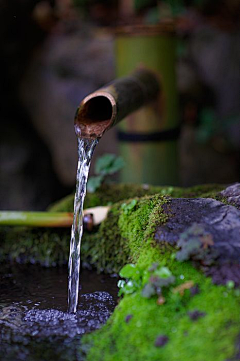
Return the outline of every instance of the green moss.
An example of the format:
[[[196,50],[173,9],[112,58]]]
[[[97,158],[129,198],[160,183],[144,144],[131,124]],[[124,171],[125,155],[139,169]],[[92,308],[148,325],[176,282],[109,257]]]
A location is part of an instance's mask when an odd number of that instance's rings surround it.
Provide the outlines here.
[[[182,296],[170,289],[165,291],[164,295],[166,302],[162,305],[157,305],[157,296],[150,299],[143,298],[140,291],[127,295],[121,300],[114,313],[106,325],[100,330],[83,338],[83,342],[89,349],[86,360],[105,361],[120,361],[124,360],[133,361],[144,361],[148,360],[155,361],[177,361],[181,360],[190,361],[223,361],[233,356],[235,352],[235,345],[239,330],[240,315],[239,308],[240,297],[231,290],[224,286],[216,286],[212,284],[211,279],[207,278],[189,263],[179,263],[174,256],[175,250],[168,247],[155,245],[153,238],[156,225],[163,224],[167,221],[167,216],[162,209],[162,205],[166,203],[168,199],[159,195],[138,199],[133,208],[121,207],[118,223],[118,235],[123,238],[128,246],[126,257],[128,252],[128,261],[135,262],[140,269],[148,269],[154,261],[168,267],[176,278],[178,285],[190,280],[199,286],[200,293],[192,297],[188,289]],[[167,336],[169,340],[165,346],[158,348],[155,344],[157,337],[163,335]],[[205,316],[195,321],[191,320],[188,313],[196,310],[203,312]],[[126,323],[126,317],[131,316]],[[125,204],[131,204],[131,200]],[[124,208],[128,210],[124,213]]]
[[[157,261],[167,265],[175,276],[179,284],[190,280],[199,285],[200,293],[191,298],[188,290],[183,296],[173,293],[171,289],[164,295],[166,302],[161,306],[157,304],[157,296],[150,299],[143,298],[139,291],[131,295],[124,296],[107,324],[100,330],[84,338],[84,343],[91,346],[86,360],[120,361],[124,360],[133,361],[137,360],[166,361],[192,360],[197,361],[223,361],[234,355],[236,339],[239,333],[240,314],[239,309],[239,299],[234,294],[234,290],[228,290],[223,286],[213,286],[211,280],[196,270],[188,263],[180,263],[173,259],[170,251],[164,254],[149,245],[139,255],[137,266],[147,269],[152,263]],[[196,309],[207,314],[203,317],[193,322],[187,313]],[[166,335],[170,341],[163,347],[155,347],[156,338],[161,335]],[[126,322],[127,315],[133,316],[130,320]]]
[[[207,184],[203,185],[199,185],[187,188],[180,188],[180,191],[178,196],[176,195],[175,194],[173,198],[213,198],[215,199],[219,192],[226,188],[226,186],[217,184]]]
[[[161,225],[159,224],[165,223],[167,219],[167,215],[162,211],[162,205],[168,202],[166,196],[157,195],[145,197],[138,199],[137,205],[133,211],[126,214],[125,212],[121,212],[119,218],[118,225],[121,231],[122,237],[126,239],[129,247],[130,257],[131,261],[134,262],[139,258],[139,254],[148,242],[152,237],[152,234],[156,228],[156,224]]]
[[[65,264],[67,261],[69,250],[70,229],[64,229],[38,228],[16,227],[1,227],[0,238],[0,261],[4,261],[10,259],[22,263],[39,263],[44,266],[53,266]]]
[[[94,193],[88,193],[85,200],[84,207],[87,208],[93,207],[101,205],[102,206],[116,203],[123,200],[132,198],[137,197],[142,197],[146,195],[152,195],[158,193],[162,189],[167,189],[163,187],[146,186],[129,184],[112,184],[110,185],[104,184]],[[70,195],[50,206],[48,210],[55,211],[73,211],[74,195]]]
[[[154,233],[157,225],[164,224],[170,215],[163,213],[163,205],[169,201],[167,196],[176,197],[211,197],[217,199],[219,191],[224,188],[220,186],[204,186],[185,189],[167,187],[151,187],[147,190],[141,186],[121,185],[108,187],[104,186],[101,191],[88,196],[85,206],[88,207],[107,204],[111,202],[119,202],[113,204],[106,220],[92,233],[85,232],[82,243],[81,255],[83,263],[87,262],[95,266],[99,271],[116,272],[126,263],[133,262],[143,269],[148,268],[153,262],[157,262],[168,267],[176,278],[178,285],[190,280],[199,285],[200,293],[191,298],[189,289],[182,296],[170,289],[164,290],[165,303],[158,306],[156,297],[148,299],[142,297],[139,291],[130,295],[124,296],[106,325],[100,330],[83,338],[84,346],[87,351],[87,359],[97,361],[151,361],[223,361],[233,356],[235,352],[235,342],[239,332],[240,313],[239,308],[239,297],[233,290],[223,286],[214,286],[211,281],[187,262],[179,263],[174,256],[175,249],[163,243],[157,246],[154,242]],[[4,227],[1,241],[0,258],[9,256],[15,259],[21,258],[31,262],[36,260],[47,265],[66,262],[68,257],[70,230],[35,230],[15,228],[11,231]],[[67,198],[66,202],[60,203],[55,210],[71,210],[73,200],[72,196]],[[190,320],[188,312],[194,310],[205,312],[205,316],[195,321]],[[164,347],[155,347],[156,338],[161,335],[165,335],[170,339]],[[127,315],[132,315],[131,319],[126,322]]]
[[[111,273],[114,272],[118,272],[122,265],[129,261],[129,252],[128,245],[122,237],[118,225],[119,215],[121,207],[121,203],[116,203],[111,209],[108,214],[107,218],[100,226],[96,234],[85,234],[83,238],[81,252],[82,258],[88,263],[94,266],[98,271],[102,271]]]
[[[233,201],[234,200],[229,201],[229,199],[225,197],[220,194],[217,194],[215,199],[227,205],[233,206],[238,209],[240,210],[240,206]]]
[[[217,197],[218,193],[224,187],[215,185],[206,185],[189,188],[163,187],[157,187],[127,184],[118,184],[108,185],[104,184],[96,193],[87,195],[85,204],[85,208],[113,203],[113,205],[105,222],[91,233],[85,232],[83,237],[81,254],[83,263],[88,263],[94,265],[98,271],[116,272],[130,259],[134,260],[134,252],[130,253],[128,248],[132,245],[137,250],[134,239],[142,239],[142,230],[148,227],[148,236],[146,232],[144,237],[147,238],[154,229],[157,220],[161,216],[163,222],[166,216],[161,210],[161,206],[166,200],[166,196],[177,197],[181,197],[208,196]],[[0,232],[0,261],[8,258],[26,263],[31,262],[36,262],[47,266],[66,263],[68,259],[70,233],[70,229],[52,229],[9,227],[1,227]],[[70,195],[49,208],[53,211],[73,211],[73,206],[74,196]],[[121,207],[123,201],[130,198],[137,199],[137,203],[136,208],[132,214],[130,212],[126,214]],[[133,242],[125,241],[130,238]],[[123,202],[128,204],[132,200]],[[158,203],[158,207],[154,206]]]
[[[107,218],[100,226],[98,232],[94,235],[85,235],[82,244],[82,250],[81,250],[83,259],[96,267],[98,271],[113,272],[118,272],[124,264],[131,261],[134,262],[138,256],[138,250],[141,249],[156,225],[156,221],[160,221],[158,216],[152,211],[158,212],[164,220],[167,217],[161,211],[161,205],[168,201],[164,196],[157,195],[140,198],[133,198],[137,200],[136,207],[127,213],[124,210],[123,204],[119,202],[112,206]],[[129,204],[132,200],[128,200],[124,204]],[[138,244],[137,240],[141,240],[141,244]]]
[[[48,211],[55,212],[73,212],[74,206],[74,194],[71,194],[54,203],[50,205],[47,209]]]
[[[108,185],[104,184],[94,193],[88,193],[86,197],[84,207],[87,208],[93,207],[101,205],[107,205],[116,203],[123,200],[138,197],[143,197],[149,195],[159,194],[165,196],[169,196],[175,198],[186,198],[209,197],[215,198],[218,193],[225,188],[223,185],[219,185],[213,184],[196,186],[188,188],[172,187],[148,186],[144,185],[128,184],[114,184]],[[66,211],[70,212],[73,211],[74,196],[73,194],[68,196],[57,202],[49,207],[49,211]]]

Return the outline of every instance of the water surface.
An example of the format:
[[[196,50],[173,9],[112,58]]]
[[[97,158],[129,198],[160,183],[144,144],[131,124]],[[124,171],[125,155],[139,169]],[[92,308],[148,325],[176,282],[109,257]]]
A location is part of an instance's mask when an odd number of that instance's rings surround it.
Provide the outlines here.
[[[84,360],[84,352],[80,345],[82,335],[97,329],[101,327],[112,313],[117,301],[117,282],[116,278],[111,277],[84,270],[81,273],[81,284],[78,310],[75,314],[67,313],[67,267],[46,269],[35,266],[18,266],[0,265],[0,361],[11,360],[15,361],[22,360],[26,361],[69,360]]]

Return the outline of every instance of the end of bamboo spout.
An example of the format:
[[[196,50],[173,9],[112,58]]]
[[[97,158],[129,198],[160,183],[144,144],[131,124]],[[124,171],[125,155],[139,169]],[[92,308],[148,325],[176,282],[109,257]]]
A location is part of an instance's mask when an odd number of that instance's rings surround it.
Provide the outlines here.
[[[101,138],[105,131],[109,129],[114,122],[116,115],[116,102],[114,97],[108,92],[101,91],[99,90],[89,95],[81,102],[76,114],[75,119],[75,132],[77,136],[83,138],[92,139]]]
[[[115,80],[106,86],[95,92],[89,95],[81,102],[75,118],[75,131],[77,136],[82,138],[91,139],[101,138],[105,131],[118,122],[123,119],[131,113],[137,110],[153,100],[157,99],[160,89],[160,83],[158,78],[152,70],[143,67],[138,69],[128,76],[121,78]]]

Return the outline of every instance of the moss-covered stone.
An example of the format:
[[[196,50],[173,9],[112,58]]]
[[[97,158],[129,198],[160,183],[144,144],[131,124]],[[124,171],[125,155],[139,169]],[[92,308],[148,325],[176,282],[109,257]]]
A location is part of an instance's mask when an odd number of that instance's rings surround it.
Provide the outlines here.
[[[104,185],[95,193],[86,195],[85,208],[103,205],[113,204],[106,220],[99,228],[95,228],[92,233],[85,232],[83,237],[81,255],[83,264],[90,264],[97,268],[98,271],[103,270],[107,272],[117,272],[121,267],[129,258],[128,246],[123,235],[119,234],[119,228],[118,223],[126,223],[127,218],[121,207],[123,200],[137,198],[154,195],[177,197],[209,196],[216,197],[224,187],[220,185],[206,185],[189,188],[165,187],[156,187],[143,185],[121,184],[114,184],[110,185]],[[6,259],[10,259],[26,263],[39,263],[42,265],[49,266],[66,263],[68,259],[70,233],[70,229],[50,229],[18,227],[0,227],[0,261]],[[49,210],[56,211],[73,211],[73,207],[74,195],[69,195],[50,207]],[[144,216],[138,217],[141,212],[147,217],[151,214],[152,204],[150,198],[146,200],[139,200],[137,206],[138,212],[133,217],[137,219],[137,223]],[[152,227],[154,228],[154,219],[151,220]],[[156,207],[156,213],[160,211]],[[133,238],[138,235],[132,234]]]
[[[53,266],[57,264],[62,264],[67,262],[68,258],[70,233],[70,229],[46,229],[19,227],[2,227],[0,234],[0,260],[9,259],[25,263],[39,263],[45,266]],[[107,218],[99,227],[95,228],[93,232],[89,233],[85,232],[83,237],[81,251],[81,259],[83,264],[87,263],[94,266],[99,271],[110,272],[118,272],[121,267],[130,259],[129,256],[128,243],[125,238],[120,232],[119,226],[119,222],[125,222],[126,215],[122,207],[122,202],[118,202],[112,206]],[[145,219],[146,224],[156,198],[159,199],[163,196],[156,195],[143,198],[137,198],[137,216],[134,216],[139,224],[137,228],[141,229],[141,220]],[[123,219],[121,221],[121,214]]]
[[[84,207],[87,208],[98,206],[111,205],[120,201],[137,197],[145,197],[143,196],[158,194],[175,198],[195,198],[197,197],[208,198],[206,197],[215,198],[219,192],[225,188],[223,185],[217,185],[211,184],[191,187],[189,188],[172,187],[154,186],[130,184],[112,184],[110,185],[104,184],[94,193],[88,193],[86,197]],[[72,194],[55,203],[48,208],[49,211],[64,212],[73,212],[74,194]]]
[[[132,262],[142,269],[147,269],[155,262],[168,267],[176,279],[175,288],[188,281],[192,282],[199,291],[194,296],[188,288],[182,295],[170,287],[164,293],[165,303],[158,304],[156,295],[146,300],[139,290],[123,297],[107,324],[100,330],[83,338],[84,348],[87,353],[87,360],[101,361],[161,361],[204,361],[224,361],[235,356],[237,338],[240,332],[239,292],[231,287],[213,285],[211,279],[193,267],[190,262],[179,263],[175,257],[175,247],[163,242],[156,244],[154,238],[156,227],[165,224],[172,215],[164,210],[168,208],[169,197],[211,197],[217,199],[222,186],[205,186],[188,189],[156,187],[145,189],[141,186],[123,185],[122,186],[102,187],[102,191],[88,196],[85,206],[88,207],[113,203],[107,218],[93,233],[84,233],[81,252],[82,262],[94,265],[99,271],[116,272],[127,263]],[[44,264],[55,264],[67,261],[70,234],[69,230],[50,231],[19,229],[10,230],[5,228],[2,236],[0,254],[3,258],[9,256],[14,259],[20,259],[30,261],[40,261]],[[71,210],[73,199],[72,195],[66,201],[54,206],[56,210]],[[203,316],[194,320],[191,314]],[[161,343],[162,338],[165,342]]]
[[[239,330],[240,315],[239,310],[239,298],[235,295],[233,290],[229,290],[222,286],[213,286],[211,280],[196,270],[188,263],[180,263],[173,260],[170,253],[164,254],[159,252],[145,251],[139,258],[138,265],[148,268],[153,261],[165,262],[176,278],[179,284],[190,280],[199,286],[199,293],[193,297],[187,292],[181,296],[170,291],[164,295],[166,300],[163,305],[157,305],[157,297],[147,299],[142,297],[140,291],[124,296],[109,321],[100,331],[85,337],[84,342],[91,346],[86,360],[122,361],[120,360],[157,361],[161,360],[210,361],[214,360],[221,361],[227,360],[235,354],[235,346]],[[161,335],[168,336],[169,342],[163,347],[155,347],[155,341]],[[191,320],[187,313],[196,310],[207,315],[195,321]],[[130,321],[126,322],[128,315],[132,315]]]
[[[154,228],[154,223],[153,212],[154,208],[158,208],[159,213],[161,205],[167,201],[165,197],[160,195],[154,195],[141,198],[133,198],[137,201],[134,209],[129,210],[126,212],[125,207],[132,202],[130,200],[116,203],[112,206],[107,218],[100,226],[96,234],[85,234],[82,244],[82,256],[85,261],[96,267],[98,271],[113,272],[118,272],[123,265],[128,262],[134,262],[137,258],[137,253],[141,245],[136,243],[139,239],[143,244],[145,240],[143,233],[147,228],[149,235],[151,228]],[[150,217],[152,217],[152,223],[148,222]],[[165,217],[162,213],[161,217]],[[133,228],[128,229],[129,226]]]
[[[10,260],[22,263],[38,263],[46,267],[66,264],[69,251],[69,246],[70,230],[62,228],[57,229],[45,228],[9,227],[1,227],[0,232],[0,261]]]
[[[198,288],[196,294],[192,293],[187,289],[182,295],[175,292],[176,287],[168,289],[164,294],[165,304],[158,304],[156,295],[148,299],[144,298],[139,290],[130,295],[125,295],[115,310],[114,314],[103,328],[93,334],[84,337],[83,342],[88,349],[87,360],[103,361],[120,361],[124,360],[133,361],[144,361],[148,360],[155,361],[177,361],[181,360],[190,361],[224,361],[233,357],[237,353],[236,344],[240,329],[240,313],[239,308],[240,294],[238,290],[234,290],[230,287],[212,285],[211,279],[206,277],[188,262],[180,263],[174,257],[175,249],[169,245],[167,249],[164,242],[157,247],[154,241],[154,229],[167,221],[168,215],[163,212],[163,207],[169,200],[158,195],[139,199],[134,207],[129,209],[127,206],[130,202],[121,207],[118,224],[119,228],[118,234],[125,238],[128,246],[128,259],[142,269],[147,270],[152,264],[157,262],[161,265],[167,266],[175,277],[177,286],[190,282]],[[160,337],[168,341],[160,347],[158,341]]]

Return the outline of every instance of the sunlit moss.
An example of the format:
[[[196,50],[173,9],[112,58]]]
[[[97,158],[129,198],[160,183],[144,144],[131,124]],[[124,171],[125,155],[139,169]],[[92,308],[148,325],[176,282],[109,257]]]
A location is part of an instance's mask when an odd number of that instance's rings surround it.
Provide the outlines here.
[[[173,293],[171,289],[164,295],[166,302],[162,305],[157,305],[157,297],[147,299],[142,297],[140,291],[133,294],[124,296],[107,324],[100,330],[84,338],[83,342],[90,346],[86,360],[122,361],[120,360],[137,361],[170,361],[188,360],[201,361],[224,361],[234,355],[236,339],[239,333],[239,325],[240,319],[239,304],[240,298],[234,294],[234,290],[229,290],[223,286],[214,286],[209,278],[207,278],[188,263],[179,263],[172,256],[171,252],[162,253],[147,244],[139,254],[137,264],[147,269],[152,263],[157,261],[168,266],[176,278],[178,284],[191,280],[199,289],[199,293],[192,297],[188,289],[183,296]],[[161,335],[167,336],[169,341],[162,347],[155,347],[156,338]],[[197,310],[206,315],[194,321],[190,319],[188,312]]]

